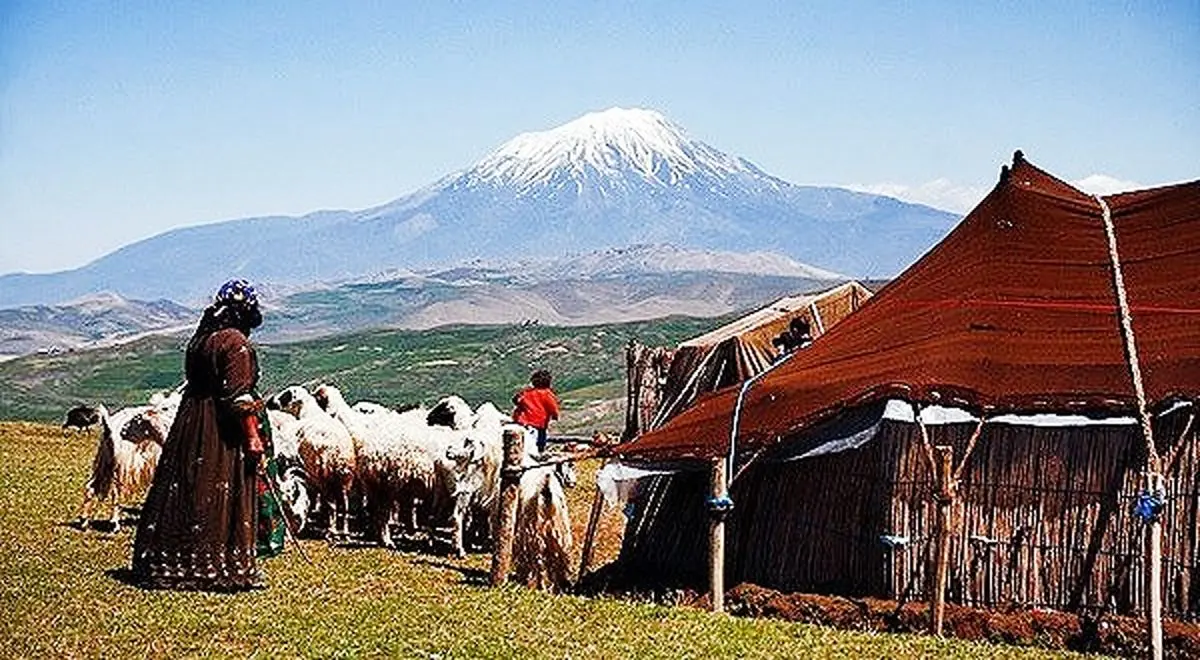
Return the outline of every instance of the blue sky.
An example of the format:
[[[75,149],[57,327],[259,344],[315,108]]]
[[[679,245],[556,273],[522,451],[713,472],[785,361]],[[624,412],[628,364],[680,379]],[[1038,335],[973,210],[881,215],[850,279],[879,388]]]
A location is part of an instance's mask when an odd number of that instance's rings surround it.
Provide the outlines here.
[[[548,129],[591,111],[615,106],[656,108],[696,137],[794,183],[846,185],[963,211],[994,183],[999,167],[1020,147],[1034,163],[1068,180],[1091,179],[1099,187],[1148,185],[1200,178],[1200,3],[1090,2],[919,3],[497,2],[66,2],[0,2],[0,273],[76,268],[125,244],[172,228],[239,217],[369,207],[403,195],[470,164],[520,132]]]

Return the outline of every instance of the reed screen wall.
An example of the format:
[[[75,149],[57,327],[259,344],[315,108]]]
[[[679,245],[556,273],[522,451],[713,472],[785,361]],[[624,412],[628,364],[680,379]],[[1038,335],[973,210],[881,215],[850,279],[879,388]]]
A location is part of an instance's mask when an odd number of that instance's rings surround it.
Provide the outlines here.
[[[1145,449],[1136,425],[1040,427],[988,424],[966,464],[954,513],[948,601],[987,608],[1027,607],[1136,613],[1143,609],[1144,525],[1132,512],[1140,489]],[[759,457],[736,479],[731,491],[736,506],[727,526],[726,584],[748,582],[783,590],[914,600],[928,599],[929,555],[936,517],[930,470],[916,425],[885,420],[873,440],[860,448],[803,460],[781,461],[782,451]],[[651,584],[704,587],[706,470],[648,478],[641,484],[624,540],[620,564],[629,577]],[[1161,454],[1174,460],[1165,472],[1168,498],[1164,513],[1164,595],[1167,614],[1178,618],[1200,617],[1198,459],[1195,440],[1180,441],[1186,414],[1167,417],[1155,429]],[[928,426],[932,444],[954,445],[956,461],[961,461],[974,425]]]

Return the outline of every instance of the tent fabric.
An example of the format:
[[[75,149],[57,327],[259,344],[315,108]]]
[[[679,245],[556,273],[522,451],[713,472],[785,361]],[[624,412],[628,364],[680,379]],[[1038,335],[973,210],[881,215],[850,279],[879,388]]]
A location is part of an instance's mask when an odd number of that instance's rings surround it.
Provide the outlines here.
[[[859,282],[851,281],[821,292],[783,298],[712,331],[681,343],[673,354],[665,382],[659,395],[659,407],[650,426],[655,428],[688,407],[701,395],[745,380],[765,370],[775,359],[779,352],[772,342],[788,328],[793,319],[799,318],[808,321],[814,340],[863,305],[872,292]]]
[[[738,449],[752,450],[770,445],[838,411],[885,397],[967,408],[985,414],[1054,412],[1124,414],[1136,412],[1135,396],[1124,350],[1102,211],[1099,202],[1017,156],[988,196],[940,243],[833,330],[756,383],[747,394],[739,422]],[[1151,405],[1200,395],[1200,194],[1200,180],[1188,183],[1105,197],[1114,224],[1146,394]],[[614,448],[614,453],[631,460],[702,459],[726,454],[737,388],[728,388],[703,399],[664,426]]]

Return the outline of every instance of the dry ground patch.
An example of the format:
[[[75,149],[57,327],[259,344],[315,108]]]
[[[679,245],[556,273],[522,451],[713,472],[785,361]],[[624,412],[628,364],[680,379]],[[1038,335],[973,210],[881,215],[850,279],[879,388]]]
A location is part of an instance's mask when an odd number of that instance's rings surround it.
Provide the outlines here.
[[[63,437],[57,427],[0,422],[0,657],[174,657],[189,656],[280,657],[671,657],[951,657],[1069,657],[1039,650],[963,643],[919,636],[855,633],[796,623],[715,616],[697,609],[544,594],[514,587],[493,590],[482,585],[489,558],[478,554],[462,561],[442,556],[379,549],[332,547],[320,541],[303,541],[314,563],[309,565],[293,550],[264,564],[270,587],[265,591],[236,595],[146,592],[121,581],[133,538],[128,528],[117,535],[71,528],[94,448],[94,436]],[[591,494],[581,488],[573,504],[576,529],[581,533]],[[619,520],[610,518],[600,556],[612,556]]]

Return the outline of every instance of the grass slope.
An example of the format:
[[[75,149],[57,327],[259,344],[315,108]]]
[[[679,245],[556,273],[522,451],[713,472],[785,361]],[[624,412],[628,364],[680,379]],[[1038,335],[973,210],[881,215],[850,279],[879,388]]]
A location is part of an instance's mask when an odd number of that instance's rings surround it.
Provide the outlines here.
[[[64,439],[54,426],[0,422],[0,604],[0,657],[223,657],[606,658],[813,657],[1048,658],[1069,656],[1030,649],[974,644],[916,636],[855,633],[777,621],[738,619],[693,609],[545,594],[514,587],[491,589],[480,584],[489,560],[480,554],[461,561],[433,555],[368,548],[334,548],[320,541],[302,541],[315,563],[308,566],[294,550],[265,563],[270,589],[241,595],[145,592],[120,581],[116,572],[128,565],[132,533],[82,532],[69,527],[90,463],[93,441],[78,437]],[[574,518],[586,517],[587,507],[573,506]]]
[[[260,346],[262,389],[269,392],[291,384],[329,382],[341,387],[349,401],[370,400],[393,405],[432,401],[455,392],[474,405],[488,399],[505,409],[514,390],[524,385],[533,366],[550,368],[567,412],[559,431],[571,431],[572,413],[591,410],[597,402],[624,397],[624,347],[631,338],[652,345],[667,345],[704,332],[727,319],[670,318],[656,321],[583,327],[523,326],[457,326],[425,331],[371,331],[300,342]],[[66,409],[81,402],[104,403],[111,409],[146,401],[152,392],[176,386],[182,378],[182,351],[187,337],[152,337],[115,347],[50,355],[33,355],[0,363],[0,419],[60,422]],[[595,415],[575,415],[574,423],[611,421],[614,416],[600,409]]]

